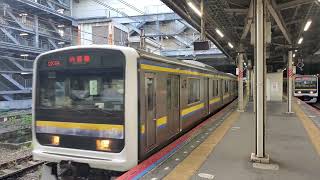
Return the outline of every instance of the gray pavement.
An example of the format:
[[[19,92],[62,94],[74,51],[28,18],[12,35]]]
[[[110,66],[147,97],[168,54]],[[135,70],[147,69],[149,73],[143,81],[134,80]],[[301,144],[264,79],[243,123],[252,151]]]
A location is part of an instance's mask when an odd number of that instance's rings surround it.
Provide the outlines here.
[[[286,103],[276,102],[267,104],[267,114],[266,131],[267,135],[266,140],[266,151],[270,156],[272,164],[276,165],[274,170],[265,170],[253,168],[250,158],[250,154],[254,152],[255,130],[255,126],[254,115],[252,111],[252,103],[248,104],[247,112],[241,113],[240,118],[227,133],[223,139],[216,147],[203,164],[194,175],[191,179],[209,179],[220,180],[320,180],[320,158],[313,146],[301,122],[295,114],[291,115],[285,114],[286,110]],[[280,168],[277,170],[277,166]]]

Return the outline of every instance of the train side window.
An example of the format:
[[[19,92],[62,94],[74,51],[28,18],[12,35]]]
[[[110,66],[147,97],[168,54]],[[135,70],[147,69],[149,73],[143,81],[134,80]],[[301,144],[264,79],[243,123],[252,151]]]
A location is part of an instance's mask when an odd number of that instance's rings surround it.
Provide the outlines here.
[[[171,107],[171,91],[172,87],[171,89],[172,82],[172,79],[169,77],[167,80],[167,109],[169,110]]]
[[[229,89],[228,84],[229,84],[227,79],[226,81],[225,79],[225,93],[228,93],[229,91]]]
[[[218,80],[213,80],[212,83],[212,97],[215,97],[219,95],[218,88]]]
[[[215,88],[216,84],[215,86],[215,80],[212,80],[212,97],[215,97]]]
[[[200,101],[200,79],[192,78],[188,78],[188,104],[194,103]]]
[[[151,111],[154,109],[154,103],[155,105],[154,100],[154,79],[152,78],[146,78],[147,90],[147,96],[148,110]]]
[[[219,96],[219,80],[216,80],[216,96]]]

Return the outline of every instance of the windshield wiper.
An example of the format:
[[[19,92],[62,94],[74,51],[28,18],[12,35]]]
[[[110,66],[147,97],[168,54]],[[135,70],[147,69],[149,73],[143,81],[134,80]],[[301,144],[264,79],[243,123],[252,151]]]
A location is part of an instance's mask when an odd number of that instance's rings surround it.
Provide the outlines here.
[[[39,109],[46,110],[64,110],[74,112],[80,113],[84,114],[82,113],[87,113],[87,111],[97,111],[102,112],[108,114],[114,114],[114,111],[107,110],[98,108],[84,108],[86,107],[78,108],[77,107],[73,108],[60,106],[56,107],[39,107]]]
[[[81,108],[80,110],[84,111],[83,110],[97,111],[98,111],[109,114],[113,114],[115,112],[108,110],[97,108]]]
[[[75,109],[67,107],[60,106],[54,107],[46,107],[40,106],[39,109],[44,110],[61,110],[74,111],[80,113],[84,113],[82,111]]]

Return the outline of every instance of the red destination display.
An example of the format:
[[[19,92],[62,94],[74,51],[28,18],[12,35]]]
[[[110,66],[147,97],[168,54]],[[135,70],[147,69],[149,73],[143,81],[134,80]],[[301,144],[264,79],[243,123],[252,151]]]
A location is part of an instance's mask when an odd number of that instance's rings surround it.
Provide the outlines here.
[[[86,55],[82,55],[84,56],[70,56],[69,59],[69,63],[72,64],[86,64],[90,63],[90,56]]]
[[[47,62],[47,66],[50,67],[54,67],[61,66],[62,65],[60,61],[58,60],[50,60]]]

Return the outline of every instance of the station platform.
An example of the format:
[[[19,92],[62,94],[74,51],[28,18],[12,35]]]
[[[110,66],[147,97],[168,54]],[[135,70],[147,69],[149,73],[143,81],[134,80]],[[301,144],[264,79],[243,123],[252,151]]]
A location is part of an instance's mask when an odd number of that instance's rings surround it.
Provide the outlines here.
[[[221,111],[207,120],[200,128],[194,130],[193,135],[188,137],[189,140],[177,147],[175,151],[171,153],[159,152],[162,157],[148,168],[144,169],[143,173],[132,179],[150,179],[154,180],[161,179],[173,180],[178,179],[192,179],[197,180],[201,179],[240,180],[278,180],[282,179],[299,180],[320,180],[320,129],[317,125],[317,118],[320,114],[318,110],[303,102],[294,98],[293,106],[294,114],[286,114],[287,107],[285,102],[267,102],[267,109],[266,134],[266,152],[270,157],[270,164],[264,164],[254,163],[250,161],[251,153],[255,151],[255,121],[252,102],[248,102],[246,108],[245,112],[236,112],[237,102],[232,103]],[[123,176],[118,179],[128,179]],[[139,169],[135,169],[134,172],[139,172]]]

